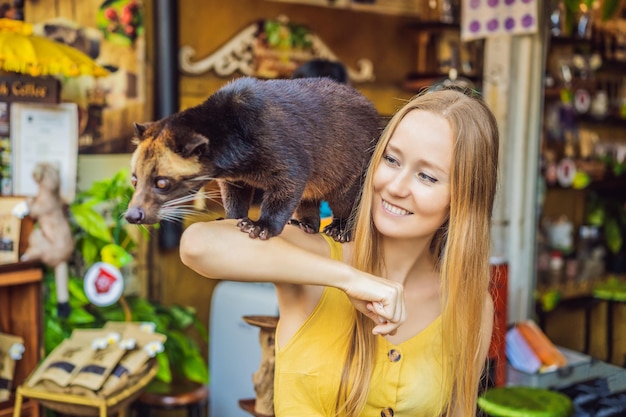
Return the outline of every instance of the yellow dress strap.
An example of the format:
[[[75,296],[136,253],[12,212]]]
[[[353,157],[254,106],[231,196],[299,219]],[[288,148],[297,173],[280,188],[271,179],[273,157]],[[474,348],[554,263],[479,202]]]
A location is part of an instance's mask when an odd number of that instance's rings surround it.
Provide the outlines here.
[[[320,233],[321,236],[325,239],[329,246],[331,251],[331,259],[338,260],[340,261],[343,260],[342,247],[341,243],[337,242],[333,238],[329,236],[324,233]]]

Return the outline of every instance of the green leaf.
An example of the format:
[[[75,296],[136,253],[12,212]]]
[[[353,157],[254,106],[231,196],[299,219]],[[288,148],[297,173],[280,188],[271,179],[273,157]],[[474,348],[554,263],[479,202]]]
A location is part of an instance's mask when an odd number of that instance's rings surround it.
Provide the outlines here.
[[[281,30],[282,26],[279,22],[270,20],[265,22],[264,28],[267,39],[268,44],[271,46],[276,46],[280,43],[281,39]]]
[[[616,176],[620,176],[624,173],[626,172],[626,162],[618,163],[616,162],[613,167],[613,174]]]
[[[67,337],[69,336],[62,327],[60,322],[56,319],[46,316],[44,320],[45,321],[44,336],[44,346],[46,353],[50,352],[57,346]]]
[[[613,17],[619,8],[621,0],[604,0],[602,6],[601,17],[602,21],[606,21]]]
[[[89,236],[81,241],[80,247],[81,253],[85,262],[85,264],[90,265],[98,261],[99,259],[99,242]]]
[[[616,219],[612,218],[607,218],[604,227],[604,233],[607,246],[611,252],[615,254],[619,252],[623,244],[623,238],[622,238],[619,225]]]
[[[93,315],[81,308],[74,308],[70,310],[70,314],[67,319],[68,323],[73,324],[88,324],[95,323],[96,319]]]
[[[604,224],[605,218],[605,212],[602,207],[597,207],[588,213],[587,218],[587,222],[591,225],[597,226],[601,226]]]
[[[183,373],[186,378],[192,381],[197,382],[203,384],[207,384],[209,378],[207,365],[203,358],[196,350],[187,355],[183,363]]]
[[[68,281],[68,290],[70,294],[71,299],[73,299],[74,303],[79,304],[85,305],[90,304],[90,302],[87,297],[84,291],[84,283],[82,279],[74,278],[70,278]]]
[[[166,344],[171,348],[181,353],[185,356],[192,350],[191,347],[193,347],[190,343],[191,341],[185,334],[177,330],[171,330],[166,333],[167,337]],[[171,352],[174,354],[177,352]]]
[[[167,355],[164,351],[156,355],[157,360],[158,368],[155,378],[167,383],[170,383],[172,380],[172,375],[170,367],[170,363]]]
[[[180,306],[175,305],[171,307],[170,311],[174,326],[180,329],[185,329],[193,323],[195,312],[191,307],[184,308]]]
[[[132,311],[134,316],[140,321],[154,321],[155,317],[156,311],[155,307],[147,300],[143,298],[136,297],[133,299],[128,300]]]
[[[134,258],[129,253],[120,246],[116,244],[111,243],[104,246],[100,251],[102,261],[108,263],[117,267],[117,268],[121,268],[129,263]]]
[[[194,326],[199,335],[204,342],[208,342],[208,332],[203,322],[201,322],[197,316],[194,316]]]
[[[78,225],[84,229],[88,234],[101,240],[108,242],[112,242],[112,237],[109,228],[104,219],[98,212],[88,205],[81,204],[79,205],[74,205],[70,208],[73,216]]]
[[[573,13],[576,13],[579,9],[581,2],[581,0],[564,0],[564,4],[565,4],[567,10]]]
[[[157,313],[154,321],[156,325],[156,330],[159,332],[168,334],[168,329],[170,328],[171,318],[169,314],[163,313],[157,310]]]

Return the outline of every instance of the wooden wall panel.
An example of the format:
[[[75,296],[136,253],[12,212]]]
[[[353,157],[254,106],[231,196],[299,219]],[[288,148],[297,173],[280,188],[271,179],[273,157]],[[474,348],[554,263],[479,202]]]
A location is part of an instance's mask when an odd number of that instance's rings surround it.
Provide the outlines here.
[[[95,22],[98,9],[104,0],[43,0],[29,1],[27,0],[24,5],[25,20],[32,23],[38,23],[49,19],[52,17],[63,17],[70,20],[80,22]]]
[[[280,3],[262,0],[239,0],[227,3],[219,0],[179,2],[180,23],[179,45],[192,46],[196,52],[194,59],[201,59],[211,54],[250,24],[261,19],[273,19],[281,15],[287,16],[291,22],[306,25],[347,65],[356,69],[358,59],[365,58],[373,62],[376,79],[372,82],[355,84],[368,98],[374,101],[380,113],[389,115],[398,108],[401,100],[409,98],[414,94],[400,89],[404,77],[412,70],[416,58],[413,37],[404,30],[405,25],[414,20],[410,18],[314,6]],[[221,78],[211,72],[197,76],[185,76],[181,78],[181,107],[185,108],[198,103],[225,83],[230,78]]]
[[[78,20],[75,18],[77,6],[79,8],[82,3],[82,5],[89,4],[90,7],[93,1],[83,1],[73,0],[67,1],[59,0],[55,0],[56,5],[55,9],[58,16],[62,16],[70,18],[73,20]]]

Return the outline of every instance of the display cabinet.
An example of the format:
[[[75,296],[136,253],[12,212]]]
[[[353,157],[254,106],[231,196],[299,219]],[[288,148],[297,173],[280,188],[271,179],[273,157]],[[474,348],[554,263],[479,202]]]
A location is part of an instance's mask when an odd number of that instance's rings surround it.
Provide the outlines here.
[[[551,37],[547,55],[543,136],[541,155],[541,174],[538,267],[538,286],[542,289],[556,287],[560,289],[588,291],[588,286],[608,273],[621,274],[625,273],[617,258],[624,256],[623,244],[618,243],[623,232],[620,218],[626,213],[623,208],[626,197],[626,89],[624,85],[626,71],[626,58],[605,51],[605,42],[595,38]],[[588,272],[585,268],[595,260],[599,262]],[[602,32],[597,28],[595,37],[600,37]]]
[[[619,324],[613,321],[613,309],[601,307],[604,303],[596,294],[607,282],[626,281],[626,55],[626,28],[612,21],[604,22],[597,19],[589,31],[565,36],[553,34],[549,36],[546,56],[540,177],[538,182],[539,212],[537,230],[537,309],[546,334],[559,345],[582,350],[622,366],[623,358],[610,354],[614,349],[624,351],[623,343],[603,334],[610,335]],[[583,322],[574,332],[565,330],[557,323],[575,320],[578,311]],[[616,17],[617,22],[625,21]]]

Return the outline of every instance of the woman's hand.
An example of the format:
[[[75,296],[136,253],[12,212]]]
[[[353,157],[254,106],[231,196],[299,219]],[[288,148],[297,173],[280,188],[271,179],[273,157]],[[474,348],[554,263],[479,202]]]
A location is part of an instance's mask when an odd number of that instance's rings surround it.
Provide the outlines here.
[[[403,286],[399,283],[378,277],[359,271],[355,270],[356,273],[344,290],[349,297],[356,308],[365,315],[374,321],[375,325],[372,333],[383,335],[391,335],[395,334],[398,328],[406,320],[406,313]]]

